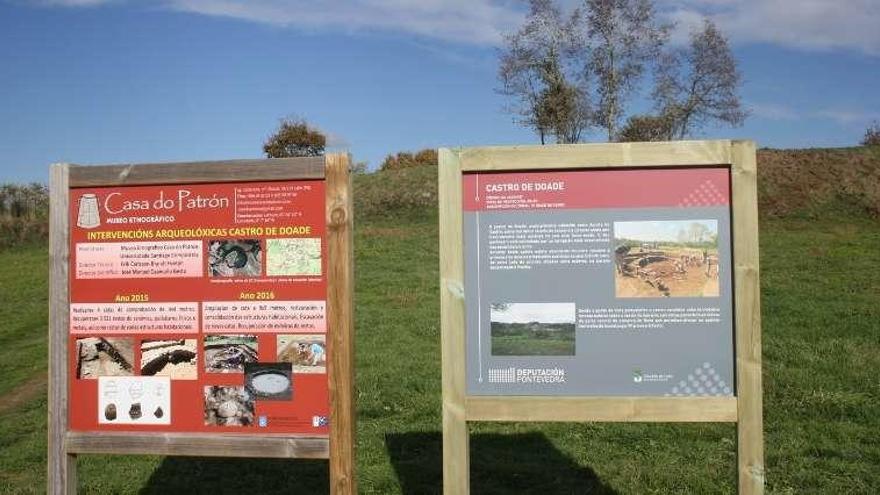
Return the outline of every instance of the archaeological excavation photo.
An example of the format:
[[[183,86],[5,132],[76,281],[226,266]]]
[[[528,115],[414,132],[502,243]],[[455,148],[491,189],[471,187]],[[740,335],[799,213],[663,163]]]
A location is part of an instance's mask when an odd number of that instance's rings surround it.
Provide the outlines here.
[[[293,399],[293,380],[291,363],[250,363],[245,366],[245,382],[246,390],[257,400],[265,400],[285,401]]]
[[[259,277],[262,273],[262,248],[259,240],[249,239],[251,240],[213,240],[208,243],[209,277]]]
[[[205,386],[204,391],[205,404],[204,413],[204,420],[206,426],[250,426],[254,424],[254,403],[252,395],[242,386]]]
[[[258,362],[258,344],[256,335],[206,335],[204,341],[205,371],[211,373],[243,373],[245,364]]]
[[[718,228],[716,220],[684,220],[678,221],[614,222],[614,259],[615,295],[620,298],[637,297],[719,297],[719,273],[727,268],[720,266],[718,247]]]
[[[142,376],[168,376],[172,379],[195,380],[198,374],[197,363],[197,339],[173,339],[171,340],[143,340],[140,345],[141,355],[140,364]]]
[[[90,337],[76,339],[76,378],[81,379],[95,379],[101,376],[125,376],[133,374],[134,351],[134,340],[130,338],[115,338]]]
[[[277,335],[277,360],[291,364],[295,373],[326,373],[326,350],[325,335],[312,335],[295,334],[291,335]]]

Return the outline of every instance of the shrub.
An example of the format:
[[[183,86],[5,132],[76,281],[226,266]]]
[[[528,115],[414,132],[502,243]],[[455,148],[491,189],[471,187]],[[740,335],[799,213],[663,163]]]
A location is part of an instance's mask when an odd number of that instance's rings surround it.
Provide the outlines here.
[[[44,184],[34,183],[28,185],[12,184],[0,184],[0,248],[6,248],[30,243],[45,242],[48,238],[48,189]]]
[[[437,150],[428,148],[419,151],[414,154],[409,152],[399,152],[393,155],[388,155],[380,166],[380,170],[384,171],[393,170],[398,170],[422,166],[437,166],[438,162]]]
[[[27,218],[31,219],[44,218],[48,217],[48,189],[44,184],[34,183],[25,185],[6,183],[8,184],[0,184],[0,217],[5,218]]]
[[[874,121],[868,128],[865,133],[865,135],[861,143],[864,146],[880,146],[880,122]]]
[[[437,207],[437,168],[424,166],[392,171],[383,171],[355,176],[353,183],[353,197],[356,217],[393,217],[419,215],[435,215]]]
[[[667,116],[637,115],[629,118],[625,126],[619,133],[617,137],[617,142],[641,142],[664,141],[671,140],[673,132],[673,119]]]

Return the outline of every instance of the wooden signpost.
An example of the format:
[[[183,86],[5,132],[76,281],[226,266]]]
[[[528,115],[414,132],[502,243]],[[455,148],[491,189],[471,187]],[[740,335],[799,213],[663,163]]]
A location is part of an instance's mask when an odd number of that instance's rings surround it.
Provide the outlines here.
[[[763,494],[764,483],[756,173],[755,145],[749,141],[707,141],[440,149],[439,178],[444,494],[469,494],[468,421],[736,422],[739,494]]]
[[[92,166],[53,165],[51,170],[50,285],[48,433],[48,492],[76,493],[76,455],[97,453],[329,459],[331,494],[355,494],[354,461],[352,204],[348,155],[330,154],[325,157],[146,165]]]

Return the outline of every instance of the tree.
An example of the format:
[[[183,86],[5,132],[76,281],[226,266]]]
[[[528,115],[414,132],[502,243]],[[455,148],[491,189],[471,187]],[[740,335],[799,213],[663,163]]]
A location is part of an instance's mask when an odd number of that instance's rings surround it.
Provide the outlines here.
[[[561,70],[558,59],[549,59],[541,66],[541,76],[544,87],[539,94],[536,107],[534,111],[540,128],[547,134],[555,137],[557,143],[574,143],[578,141],[589,120],[589,112],[585,102],[585,95],[580,88],[568,82]]]
[[[673,127],[673,119],[667,115],[653,116],[655,115],[636,115],[629,118],[626,124],[620,131],[617,136],[617,141],[622,142],[644,142],[667,141],[672,139]]]
[[[551,136],[559,143],[570,143],[579,141],[582,132],[590,125],[589,97],[586,75],[579,69],[576,57],[582,52],[576,29],[578,22],[577,11],[566,20],[552,0],[530,0],[530,9],[524,26],[515,33],[505,36],[505,45],[501,52],[498,76],[502,86],[497,91],[516,100],[507,110],[518,116],[517,122],[534,130],[544,145]]]
[[[595,79],[597,87],[597,107],[594,113],[595,123],[606,130],[609,142],[617,137],[619,122],[623,118],[625,104],[637,87],[645,71],[646,65],[658,55],[668,39],[670,26],[657,24],[652,0],[584,0],[586,33],[591,53],[587,69]]]
[[[701,30],[691,33],[689,44],[686,49],[668,52],[662,56],[657,66],[656,85],[653,95],[657,109],[662,117],[671,121],[671,134],[669,139],[682,139],[712,119],[736,126],[741,125],[747,115],[741,104],[738,92],[741,85],[741,77],[734,57],[724,36],[712,22],[706,19]]]
[[[695,222],[692,222],[688,227],[688,234],[689,238],[692,243],[699,243],[703,242],[705,237],[711,233],[708,227],[703,224]]]
[[[368,173],[368,163],[365,161],[359,161],[351,166],[350,170],[353,175],[363,175]]]
[[[406,152],[399,152],[393,155],[388,155],[383,161],[379,168],[383,171],[392,170],[397,170],[422,166],[438,166],[438,155],[435,149],[427,148],[414,153]]]
[[[311,126],[303,119],[294,120],[285,118],[281,120],[279,127],[266,141],[262,147],[268,158],[319,156],[324,154],[326,138],[319,130]]]
[[[878,121],[874,121],[868,128],[865,133],[865,135],[861,143],[864,146],[880,146],[880,124]]]

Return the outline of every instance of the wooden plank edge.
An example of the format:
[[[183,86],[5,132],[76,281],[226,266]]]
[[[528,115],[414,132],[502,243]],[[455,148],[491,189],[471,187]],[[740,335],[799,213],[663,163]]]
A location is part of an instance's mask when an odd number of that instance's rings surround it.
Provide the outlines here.
[[[207,183],[290,180],[319,180],[324,178],[324,169],[325,157],[288,158],[253,160],[233,160],[145,164],[126,164],[86,166],[78,165],[70,166],[70,187],[75,188],[132,185],[165,185]]]
[[[442,148],[438,150],[438,201],[440,258],[439,262],[441,317],[441,358],[443,457],[443,493],[449,495],[466,495],[470,490],[469,449],[469,435],[465,412],[465,361],[463,261],[462,230],[462,178],[459,151]]]
[[[47,492],[52,494],[77,493],[76,458],[65,447],[64,437],[68,428],[68,359],[67,350],[69,321],[69,164],[60,163],[50,166],[50,204],[49,263],[50,267],[48,339],[47,442]]]
[[[326,156],[326,216],[328,249],[327,288],[327,320],[329,353],[328,382],[330,397],[330,493],[334,495],[347,495],[356,493],[355,462],[355,437],[356,411],[354,403],[354,342],[353,295],[354,274],[353,269],[353,211],[350,168],[350,158],[348,154],[339,153]]]
[[[602,422],[737,422],[737,397],[542,397],[524,396],[487,397],[467,396],[466,401],[467,421]]]
[[[659,167],[727,165],[731,163],[731,140],[704,140],[699,141],[646,142],[638,143],[591,143],[585,144],[496,146],[454,149],[461,159],[461,169],[465,171],[539,170],[548,169],[636,167]]]
[[[184,434],[113,432],[90,433],[86,432],[68,432],[65,437],[65,446],[69,452],[79,454],[133,454],[179,456],[230,457],[328,459],[329,455],[329,439],[325,437],[290,437],[196,434]]]
[[[733,145],[732,188],[736,322],[736,361],[737,375],[736,386],[739,403],[737,437],[738,492],[743,495],[762,495],[765,489],[765,474],[763,436],[762,338],[761,329],[757,185],[756,144],[751,141],[735,141]]]

